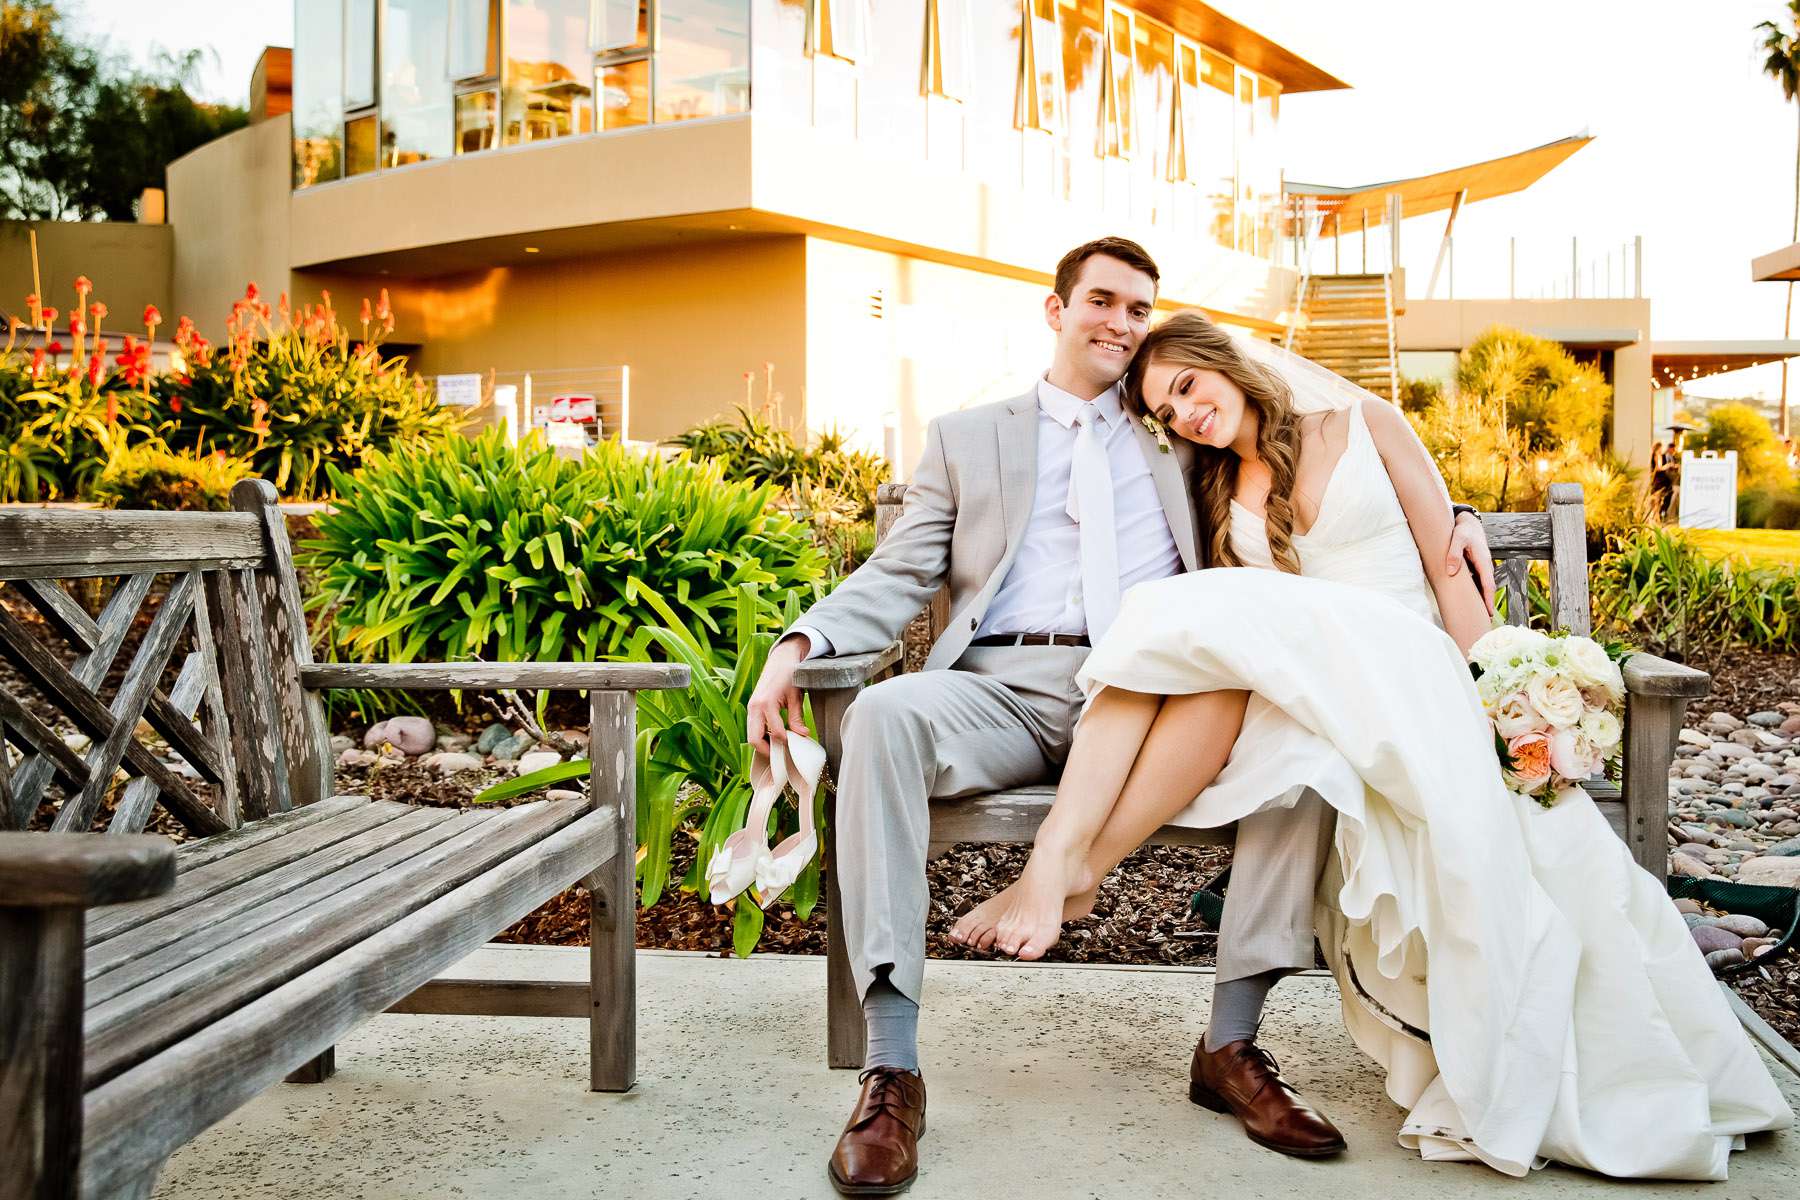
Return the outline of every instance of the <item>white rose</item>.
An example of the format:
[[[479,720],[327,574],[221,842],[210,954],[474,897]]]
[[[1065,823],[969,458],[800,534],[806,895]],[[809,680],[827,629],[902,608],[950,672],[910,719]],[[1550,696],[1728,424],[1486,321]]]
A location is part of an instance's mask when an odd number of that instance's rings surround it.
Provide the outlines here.
[[[1495,728],[1502,738],[1509,739],[1538,729],[1543,719],[1523,692],[1515,692],[1502,699],[1494,711],[1493,720]]]
[[[1563,644],[1572,679],[1579,687],[1586,688],[1608,686],[1617,673],[1617,669],[1602,647],[1591,639],[1583,637],[1570,637]]]
[[[1565,729],[1575,725],[1587,709],[1579,689],[1572,681],[1561,675],[1538,674],[1526,686],[1526,694],[1531,704],[1543,718],[1558,729]]]
[[[1592,744],[1596,751],[1603,757],[1609,754],[1620,742],[1622,735],[1622,727],[1618,718],[1606,710],[1591,710],[1582,717],[1579,723],[1580,734]]]
[[[1521,665],[1548,640],[1542,633],[1519,626],[1500,625],[1482,636],[1471,648],[1470,658],[1486,671],[1509,665]]]

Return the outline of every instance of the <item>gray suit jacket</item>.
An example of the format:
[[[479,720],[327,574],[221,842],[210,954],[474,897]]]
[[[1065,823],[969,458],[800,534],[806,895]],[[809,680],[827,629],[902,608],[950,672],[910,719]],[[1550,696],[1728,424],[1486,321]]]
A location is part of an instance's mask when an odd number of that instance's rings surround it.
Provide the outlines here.
[[[929,424],[924,453],[908,486],[902,514],[868,559],[797,622],[824,633],[837,656],[873,652],[889,646],[945,583],[950,587],[950,621],[926,659],[925,670],[948,668],[964,654],[1013,562],[1026,532],[1037,482],[1038,402],[1035,388],[1020,397],[942,416]],[[1196,548],[1197,523],[1188,476],[1193,460],[1192,445],[1175,437],[1166,454],[1141,422],[1132,421],[1132,430],[1147,460],[1184,567],[1192,571],[1201,561]]]

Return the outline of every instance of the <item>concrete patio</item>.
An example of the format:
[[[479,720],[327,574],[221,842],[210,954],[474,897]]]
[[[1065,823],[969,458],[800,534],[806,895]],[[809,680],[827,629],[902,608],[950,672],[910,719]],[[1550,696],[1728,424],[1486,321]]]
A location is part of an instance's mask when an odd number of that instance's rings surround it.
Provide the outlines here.
[[[338,1046],[339,1074],[321,1086],[279,1085],[176,1155],[163,1174],[157,1200],[467,1197],[833,1197],[822,1167],[856,1090],[855,1075],[824,1068],[824,961],[764,955],[742,963],[689,954],[640,952],[640,1085],[626,1096],[587,1093],[585,1021],[386,1015]],[[1800,1195],[1800,1131],[1754,1138],[1725,1185],[1626,1185],[1554,1167],[1521,1184],[1473,1165],[1424,1165],[1395,1143],[1399,1114],[1341,1029],[1333,981],[1320,974],[1290,980],[1273,994],[1264,1037],[1294,1082],[1343,1126],[1351,1148],[1343,1159],[1307,1164],[1253,1147],[1230,1122],[1186,1102],[1186,1059],[1206,1018],[1211,973],[1184,969],[1060,967],[932,962],[923,1046],[932,1108],[916,1197],[1287,1197],[1329,1189],[1337,1195],[1399,1198],[1531,1193],[1788,1197]],[[491,946],[457,967],[455,975],[584,979],[588,957],[583,950]],[[1791,1105],[1800,1110],[1800,1078],[1773,1065]]]

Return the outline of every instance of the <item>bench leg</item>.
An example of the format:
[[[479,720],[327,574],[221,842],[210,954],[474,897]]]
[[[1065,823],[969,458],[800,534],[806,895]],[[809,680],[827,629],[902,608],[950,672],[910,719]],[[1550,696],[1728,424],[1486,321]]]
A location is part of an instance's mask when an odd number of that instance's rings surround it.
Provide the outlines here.
[[[619,840],[613,857],[587,880],[590,893],[590,1090],[621,1093],[634,1086],[636,1027],[635,925],[636,894],[635,699],[631,693],[590,691],[590,795],[596,809],[611,809],[619,815]]]
[[[1626,810],[1625,839],[1637,863],[1662,882],[1666,882],[1668,865],[1666,831],[1668,824],[1668,775],[1688,701],[1682,698],[1650,696],[1628,693],[1626,703],[1626,732],[1622,792]]]
[[[296,1084],[311,1084],[322,1083],[335,1074],[335,1047],[330,1047],[285,1077],[285,1082]]]
[[[83,1008],[83,910],[75,907],[18,908],[0,907],[0,1165],[0,1197],[36,1200],[71,1200],[78,1195],[82,1138]]]
[[[835,838],[835,789],[827,794],[825,875],[827,907],[827,994],[828,1066],[835,1069],[861,1068],[865,1057],[865,1028],[843,937],[842,908]],[[813,691],[810,695],[815,724],[835,780],[842,753],[842,723],[845,711],[858,695],[857,688]]]

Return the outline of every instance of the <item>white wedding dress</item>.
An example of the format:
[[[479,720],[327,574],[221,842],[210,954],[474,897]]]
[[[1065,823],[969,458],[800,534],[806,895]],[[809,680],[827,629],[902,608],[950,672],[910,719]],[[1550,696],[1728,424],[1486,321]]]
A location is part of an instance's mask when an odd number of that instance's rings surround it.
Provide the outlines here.
[[[1399,1140],[1429,1160],[1478,1160],[1515,1177],[1550,1159],[1615,1176],[1720,1180],[1744,1133],[1788,1127],[1793,1116],[1704,964],[1682,920],[1653,877],[1638,867],[1585,792],[1549,810],[1507,792],[1466,660],[1442,627],[1412,534],[1358,404],[1352,407],[1348,443],[1328,482],[1313,529],[1293,539],[1303,576],[1266,569],[1212,569],[1134,586],[1080,675],[1089,699],[1107,685],[1160,695],[1247,688],[1252,694],[1237,748],[1217,779],[1174,823],[1214,827],[1262,809],[1290,805],[1312,787],[1338,811],[1334,853],[1318,892],[1317,928],[1342,995],[1344,1020],[1355,1043],[1386,1069],[1388,1095],[1408,1112]],[[1231,541],[1242,562],[1273,568],[1262,519],[1234,506]]]

